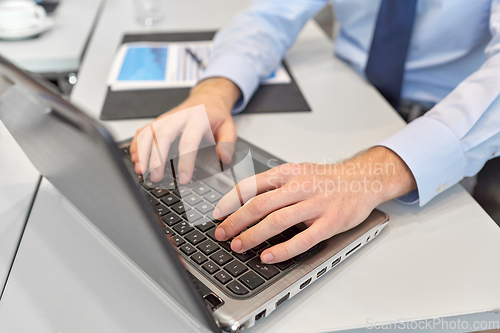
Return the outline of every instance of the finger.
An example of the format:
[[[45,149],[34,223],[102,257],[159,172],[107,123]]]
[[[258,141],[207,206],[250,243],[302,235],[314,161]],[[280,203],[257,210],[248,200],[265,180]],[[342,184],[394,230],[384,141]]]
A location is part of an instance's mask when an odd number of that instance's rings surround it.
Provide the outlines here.
[[[140,132],[140,131],[144,129],[144,127],[140,129],[136,131],[136,132],[133,139],[132,140],[129,149],[131,157],[131,161],[135,164],[137,161],[137,141],[138,135]]]
[[[301,191],[289,192],[285,192],[281,190],[276,190],[261,194],[253,199],[226,219],[218,226],[215,232],[216,238],[221,241],[232,237],[236,235],[249,225],[276,210],[286,206],[294,204],[304,199],[307,194]]]
[[[217,219],[228,215],[234,212],[241,207],[241,203],[246,203],[257,195],[266,191],[276,189],[281,187],[286,179],[284,179],[280,182],[277,180],[281,178],[276,176],[275,168],[245,179],[240,182],[229,192],[224,196],[223,196],[214,209],[213,216]]]
[[[181,137],[179,144],[179,159],[178,166],[179,180],[181,184],[187,184],[191,179],[194,169],[198,149],[202,140],[203,136],[207,130],[200,121],[189,121]]]
[[[331,237],[332,231],[330,230],[325,230],[323,223],[322,223],[319,218],[310,227],[294,236],[293,238],[285,242],[276,245],[262,252],[261,257],[261,261],[264,263],[275,263],[285,261],[294,257],[308,250],[315,245],[327,238]]]
[[[218,129],[216,137],[218,145],[217,146],[219,155],[223,163],[230,164],[234,153],[235,146],[234,142],[236,141],[237,137],[235,126],[232,118],[230,118],[225,121],[222,124]]]
[[[266,240],[282,232],[292,226],[301,222],[312,219],[317,218],[320,214],[310,202],[303,201],[296,204],[279,209],[270,214],[260,222],[251,228],[245,231],[233,240],[231,244],[232,251],[241,252],[246,251],[260,244]]]
[[[135,171],[139,174],[145,176],[147,171],[149,162],[149,158],[151,150],[152,140],[153,140],[152,133],[150,125],[148,125],[137,132],[136,136],[136,148],[137,160],[135,163]]]
[[[157,120],[150,125],[152,135],[152,139],[149,160],[149,167],[151,172],[150,177],[153,182],[157,182],[161,181],[164,175],[165,163],[172,143],[180,133],[184,125],[185,120],[182,114],[178,113],[174,113],[170,115]]]

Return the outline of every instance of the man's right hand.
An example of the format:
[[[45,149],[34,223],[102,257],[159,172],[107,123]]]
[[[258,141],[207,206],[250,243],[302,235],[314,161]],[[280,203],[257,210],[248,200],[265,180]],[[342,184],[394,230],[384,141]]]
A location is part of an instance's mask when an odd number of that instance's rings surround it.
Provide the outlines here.
[[[159,116],[156,120],[137,131],[130,147],[132,161],[135,165],[135,171],[140,174],[146,174],[149,167],[150,177],[153,182],[159,182],[163,177],[164,165],[171,143],[182,133],[179,144],[179,161],[178,170],[180,183],[185,184],[189,182],[193,174],[195,158],[194,152],[198,149],[203,137],[209,138],[213,136],[216,142],[234,142],[238,139],[231,114],[231,110],[241,94],[239,89],[231,80],[217,77],[204,80],[192,89],[189,97],[177,107]],[[193,112],[178,112],[204,104],[208,118],[209,126],[199,119],[204,116]]]

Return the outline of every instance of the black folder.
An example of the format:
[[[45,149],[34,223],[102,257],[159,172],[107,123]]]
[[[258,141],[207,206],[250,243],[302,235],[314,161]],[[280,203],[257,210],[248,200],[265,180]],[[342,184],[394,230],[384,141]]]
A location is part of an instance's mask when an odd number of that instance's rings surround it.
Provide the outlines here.
[[[142,90],[112,91],[109,86],[101,115],[101,120],[113,120],[143,118],[154,118],[178,105],[188,97],[190,88],[173,88]],[[285,68],[292,79],[292,83],[261,85],[242,112],[249,113],[276,112],[298,112],[311,111],[309,106],[285,63],[283,63]],[[211,40],[216,32],[180,32],[176,33],[134,34],[128,34],[123,37],[122,43],[135,42],[168,42],[201,41]]]

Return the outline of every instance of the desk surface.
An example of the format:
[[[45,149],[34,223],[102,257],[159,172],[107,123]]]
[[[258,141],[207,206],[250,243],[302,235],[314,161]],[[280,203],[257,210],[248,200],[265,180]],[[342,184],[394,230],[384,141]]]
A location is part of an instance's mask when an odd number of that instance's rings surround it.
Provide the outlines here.
[[[28,70],[39,73],[57,73],[76,72],[79,67],[81,58],[100,5],[103,0],[87,0],[83,1],[75,0],[62,0],[54,13],[55,25],[52,29],[43,34],[38,38],[21,41],[0,41],[0,53],[22,67]]]
[[[364,327],[373,322],[412,320],[479,313],[500,308],[500,229],[460,186],[454,186],[424,207],[404,206],[394,202],[385,203],[379,207],[390,215],[391,222],[379,239],[361,250],[299,295],[284,304],[269,317],[262,320],[251,330],[257,332],[322,332]],[[310,21],[287,56],[291,70],[313,111],[309,113],[240,115],[235,117],[238,132],[241,137],[288,161],[332,162],[349,156],[376,143],[404,126],[404,122],[377,93],[341,61],[333,57],[332,44],[316,25]],[[163,331],[165,321],[158,313],[158,305],[146,297],[137,298],[136,290],[140,280],[116,283],[112,288],[105,288],[106,283],[96,279],[82,287],[80,272],[85,276],[95,267],[106,267],[107,254],[103,251],[101,257],[89,245],[60,241],[75,230],[70,222],[58,235],[41,232],[40,222],[49,226],[63,223],[35,216],[38,225],[22,245],[20,259],[16,263],[12,280],[0,305],[0,322],[11,323],[16,310],[28,309],[31,314],[29,322],[23,321],[23,328],[46,332],[82,324],[78,331],[134,332],[146,322],[149,331]],[[72,100],[97,118],[103,105],[106,89],[105,82],[114,53],[124,32],[145,31],[135,25],[130,7],[117,0],[110,0],[106,6],[82,66],[78,83],[73,91]],[[190,1],[170,1],[167,19],[156,30],[211,30],[224,24],[233,13],[244,8],[248,1]],[[146,120],[105,122],[119,140],[130,137]],[[32,284],[39,287],[57,277],[64,272],[64,293],[55,293],[49,288],[26,288]],[[113,265],[100,273],[105,279],[120,281],[123,271]],[[93,258],[76,263],[69,260],[72,254],[81,258],[86,245]],[[120,313],[108,308],[111,298],[115,304],[135,303],[137,308],[121,307]],[[56,259],[30,254],[38,251],[50,254],[56,245],[59,251]],[[45,184],[45,194],[57,198],[56,190]],[[31,266],[40,268],[36,276],[30,277]],[[82,297],[86,302],[72,301]],[[143,318],[133,311],[148,315]],[[96,312],[95,306],[99,306],[102,312]],[[43,303],[49,297],[54,301]],[[99,292],[88,293],[93,288]],[[128,325],[122,325],[125,317]]]

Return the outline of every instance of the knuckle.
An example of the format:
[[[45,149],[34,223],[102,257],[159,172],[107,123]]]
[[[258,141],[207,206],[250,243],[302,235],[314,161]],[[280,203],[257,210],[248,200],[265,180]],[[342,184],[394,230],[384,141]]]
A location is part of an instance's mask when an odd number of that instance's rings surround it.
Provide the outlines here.
[[[258,215],[262,214],[265,210],[268,204],[268,199],[264,196],[258,196],[253,199],[249,204],[249,209],[252,214]]]
[[[227,229],[232,233],[236,232],[237,228],[237,224],[235,223],[234,218],[233,218],[230,216],[224,221],[225,225],[225,229]]]
[[[251,228],[244,232],[242,235],[244,238],[246,244],[248,244],[252,245],[256,243],[256,239],[255,231]]]
[[[287,213],[283,212],[276,212],[272,213],[270,217],[271,217],[275,229],[282,230],[286,229],[288,226],[289,221],[289,217]]]

